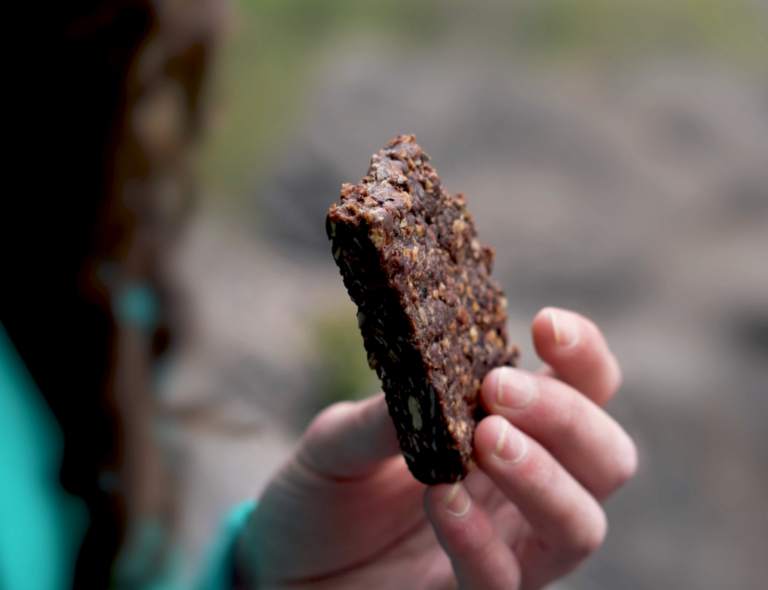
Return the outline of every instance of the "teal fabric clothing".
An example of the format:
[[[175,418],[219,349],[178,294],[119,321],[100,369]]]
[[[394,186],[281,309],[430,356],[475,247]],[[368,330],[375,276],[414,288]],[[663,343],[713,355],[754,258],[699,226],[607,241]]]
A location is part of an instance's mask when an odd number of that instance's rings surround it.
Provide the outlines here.
[[[72,585],[77,554],[88,526],[88,511],[82,500],[64,492],[58,480],[62,457],[63,436],[59,426],[0,323],[0,590],[68,590]],[[212,546],[196,590],[226,590],[231,587],[234,568],[234,550],[239,533],[256,505],[251,499],[234,508],[225,521],[220,535]],[[129,578],[131,570],[141,566],[142,548],[150,550],[157,533],[151,525],[141,528],[137,538],[132,540],[132,550],[120,555],[115,566],[118,579],[124,574]],[[179,575],[182,570],[182,554],[178,551],[171,553],[166,567],[159,577],[141,590],[180,590]]]
[[[197,590],[226,590],[231,589],[235,562],[236,546],[239,534],[258,504],[254,499],[242,503],[234,508],[224,521],[216,542],[211,548]]]
[[[76,557],[87,527],[88,513],[82,500],[65,493],[58,480],[62,457],[63,436],[59,426],[0,323],[0,587],[6,590],[65,590],[72,586]]]

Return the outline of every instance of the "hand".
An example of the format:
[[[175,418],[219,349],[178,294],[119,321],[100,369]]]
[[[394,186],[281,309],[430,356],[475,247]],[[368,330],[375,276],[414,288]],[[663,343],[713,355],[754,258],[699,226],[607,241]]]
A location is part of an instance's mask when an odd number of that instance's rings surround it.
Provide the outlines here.
[[[397,437],[381,394],[362,402],[337,404],[324,411],[310,425],[294,455],[267,488],[242,535],[238,549],[238,571],[257,588],[333,588],[507,590],[512,588],[537,589],[568,572],[603,543],[607,522],[599,503],[634,475],[637,454],[630,438],[603,409],[620,385],[620,369],[598,329],[584,317],[562,310],[544,309],[532,323],[533,342],[540,357],[548,364],[537,374],[511,368],[495,369],[482,382],[482,403],[490,415],[477,426],[474,443],[478,467],[461,483],[426,487],[413,478],[398,451]]]

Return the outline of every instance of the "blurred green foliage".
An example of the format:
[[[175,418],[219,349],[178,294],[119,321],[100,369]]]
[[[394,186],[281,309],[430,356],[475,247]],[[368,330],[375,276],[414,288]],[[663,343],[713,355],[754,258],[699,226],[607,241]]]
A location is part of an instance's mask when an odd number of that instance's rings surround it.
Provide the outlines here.
[[[318,407],[313,409],[312,413],[338,401],[361,399],[370,395],[380,388],[376,373],[369,368],[353,305],[341,308],[325,310],[313,321],[313,335],[318,358],[318,377],[316,382]]]
[[[368,39],[403,48],[434,47],[470,42],[499,55],[535,61],[542,67],[575,65],[593,67],[620,65],[631,59],[664,58],[678,54],[713,57],[764,70],[768,62],[768,36],[766,32],[767,9],[750,0],[508,0],[391,0],[382,3],[365,0],[235,0],[236,14],[234,30],[221,49],[215,102],[226,115],[210,135],[202,156],[202,171],[208,194],[241,200],[274,161],[273,153],[290,127],[297,104],[306,94],[312,70],[328,44],[351,37],[364,48]]]
[[[601,61],[642,57],[666,57],[679,53],[711,55],[743,62],[766,64],[767,55],[766,14],[759,14],[754,2],[747,0],[546,0],[540,1],[511,2],[521,8],[514,15],[518,23],[510,29],[513,44],[524,50],[533,50],[559,58]]]

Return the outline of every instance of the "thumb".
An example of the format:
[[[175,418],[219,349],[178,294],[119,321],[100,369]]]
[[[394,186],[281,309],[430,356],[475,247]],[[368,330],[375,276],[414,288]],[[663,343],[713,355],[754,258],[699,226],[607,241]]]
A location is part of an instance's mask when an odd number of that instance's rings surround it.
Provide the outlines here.
[[[383,393],[358,402],[343,402],[332,405],[319,414],[308,427],[300,443],[297,457],[303,464],[321,475],[335,479],[357,478],[365,475],[371,471],[382,461],[397,454],[399,449],[395,427],[389,415],[384,395]]]

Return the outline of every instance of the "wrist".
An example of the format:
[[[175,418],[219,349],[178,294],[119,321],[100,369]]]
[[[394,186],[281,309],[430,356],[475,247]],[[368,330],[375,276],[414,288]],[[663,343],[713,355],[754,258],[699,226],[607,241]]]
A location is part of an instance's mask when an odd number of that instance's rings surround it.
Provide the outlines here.
[[[217,540],[211,548],[206,561],[198,588],[202,590],[231,590],[235,588],[250,588],[247,584],[250,578],[246,578],[238,564],[243,562],[239,557],[241,541],[256,506],[256,501],[250,500],[238,505],[231,510],[225,519]]]
[[[235,542],[233,560],[233,588],[236,590],[256,590],[257,586],[257,581],[252,553],[248,548],[252,545],[249,541],[252,536],[250,529],[253,515],[250,516],[241,530]]]

